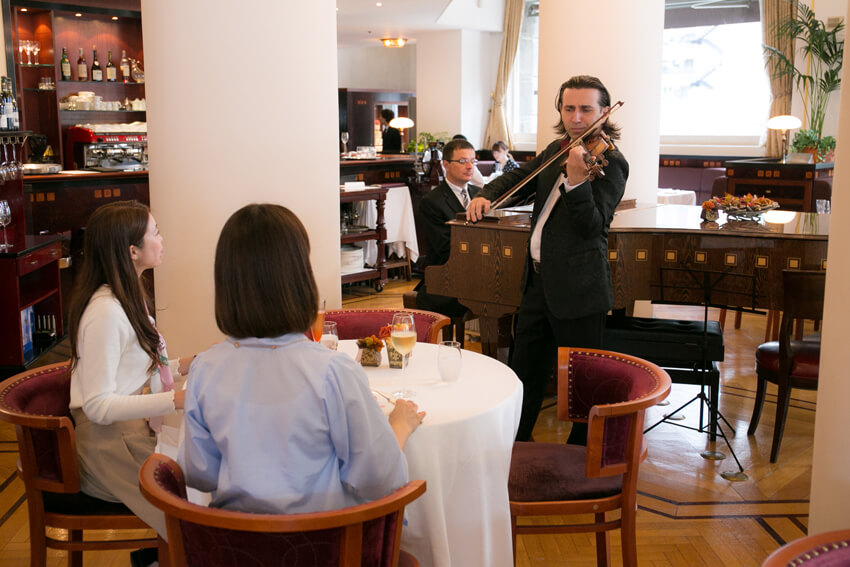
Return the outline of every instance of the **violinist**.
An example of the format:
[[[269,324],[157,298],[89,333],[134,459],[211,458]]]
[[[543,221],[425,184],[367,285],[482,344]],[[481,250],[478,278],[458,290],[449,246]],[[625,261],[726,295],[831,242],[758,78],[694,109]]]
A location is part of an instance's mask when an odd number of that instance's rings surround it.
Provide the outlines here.
[[[606,120],[598,127],[613,142],[594,159],[588,159],[588,147],[597,147],[595,132],[585,137],[586,144],[576,144],[563,159],[554,160],[516,193],[519,198],[534,196],[531,233],[522,284],[523,292],[515,333],[515,341],[511,365],[524,385],[522,413],[516,440],[530,440],[560,346],[601,348],[605,317],[613,304],[610,269],[607,258],[608,231],[616,207],[623,195],[628,174],[628,163],[612,143],[620,137],[619,127]],[[560,116],[554,130],[561,135],[532,160],[488,183],[467,208],[467,220],[477,221],[488,211],[493,200],[510,190],[585,131],[607,112],[611,104],[610,94],[599,78],[576,75],[561,85],[555,104]],[[587,425],[574,423],[567,443],[586,444]],[[601,174],[592,175],[591,166],[595,160],[601,165]]]

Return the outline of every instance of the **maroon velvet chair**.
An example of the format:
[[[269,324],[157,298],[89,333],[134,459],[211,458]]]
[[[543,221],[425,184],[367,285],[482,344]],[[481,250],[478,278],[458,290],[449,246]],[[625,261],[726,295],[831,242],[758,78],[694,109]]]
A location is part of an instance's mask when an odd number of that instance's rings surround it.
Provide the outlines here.
[[[820,340],[792,340],[794,319],[821,319],[823,311],[826,273],[822,271],[799,271],[783,270],[783,311],[779,333],[779,340],[760,344],[756,352],[756,371],[758,382],[753,411],[747,435],[754,435],[760,420],[768,382],[777,384],[778,388],[772,447],[769,462],[776,463],[790,403],[790,393],[792,388],[816,390],[818,384],[820,349]]]
[[[771,553],[762,564],[762,567],[840,567],[850,565],[850,530],[841,530],[804,537],[790,542]]]
[[[647,448],[643,433],[645,410],[667,397],[671,387],[670,375],[656,365],[636,357],[601,350],[560,348],[558,354],[558,419],[563,421],[588,422],[587,447],[556,443],[518,442],[514,444],[509,479],[509,493],[514,543],[514,562],[516,562],[516,536],[520,534],[596,532],[597,565],[610,565],[608,531],[620,528],[624,566],[637,566],[636,535],[636,488],[639,464],[646,458]],[[521,516],[563,516],[592,514],[595,520],[590,523],[558,524],[551,522],[520,524],[516,519]],[[620,519],[606,519],[606,513],[620,509]]]
[[[399,550],[405,506],[425,492],[425,480],[412,481],[390,494],[373,502],[328,512],[285,515],[247,513],[195,505],[187,500],[184,476],[178,464],[164,455],[154,454],[142,465],[139,481],[142,494],[165,513],[168,533],[169,558],[173,567],[243,567],[247,565],[273,565],[277,567],[418,567],[416,558]]]
[[[378,335],[380,328],[391,324],[394,313],[403,312],[413,314],[417,332],[417,338],[418,342],[439,343],[441,339],[441,330],[450,323],[450,319],[441,314],[423,310],[409,309],[396,309],[368,308],[366,309],[349,309],[329,310],[324,313],[325,321],[335,321],[337,325],[338,339],[343,340],[357,339],[373,335]]]
[[[59,363],[18,374],[0,383],[0,420],[14,424],[19,452],[18,471],[25,485],[30,531],[30,566],[44,567],[46,563],[46,548],[68,550],[70,567],[83,567],[82,551],[144,548],[157,546],[156,538],[92,540],[90,536],[83,538],[83,530],[144,530],[150,528],[122,504],[107,502],[81,493],[73,424],[69,409],[70,391],[70,368],[68,363]],[[47,527],[68,530],[68,539],[64,540],[46,535]]]

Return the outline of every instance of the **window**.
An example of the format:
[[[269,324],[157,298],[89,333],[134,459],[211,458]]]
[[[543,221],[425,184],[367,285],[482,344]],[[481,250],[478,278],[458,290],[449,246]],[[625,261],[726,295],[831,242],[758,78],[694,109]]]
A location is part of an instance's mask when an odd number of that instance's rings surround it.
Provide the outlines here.
[[[539,0],[526,0],[515,62],[509,81],[505,99],[506,116],[514,144],[517,148],[534,150],[536,145],[537,115],[538,58]]]
[[[763,142],[771,97],[768,77],[764,62],[762,30],[757,0],[666,0],[663,54],[660,134],[662,144],[709,146],[760,146]],[[715,153],[730,152],[714,149]]]

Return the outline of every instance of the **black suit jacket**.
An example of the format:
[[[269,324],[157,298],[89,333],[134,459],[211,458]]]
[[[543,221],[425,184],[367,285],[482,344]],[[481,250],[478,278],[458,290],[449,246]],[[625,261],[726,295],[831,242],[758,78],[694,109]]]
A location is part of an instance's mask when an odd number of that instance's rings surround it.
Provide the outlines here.
[[[442,265],[448,261],[450,254],[450,227],[445,223],[455,219],[457,214],[464,212],[464,208],[445,180],[424,197],[419,206],[419,211],[426,244],[426,256],[423,268],[432,265]],[[417,306],[422,309],[438,312],[451,317],[460,316],[467,310],[453,298],[428,294],[423,279],[417,287]],[[468,184],[467,189],[471,199],[478,195],[480,188]]]
[[[609,164],[603,168],[605,176],[592,181],[586,181],[567,193],[562,191],[543,229],[541,237],[540,268],[546,302],[555,317],[562,319],[573,319],[606,312],[613,306],[610,268],[607,258],[608,231],[616,207],[624,193],[629,170],[627,161],[617,149],[604,153]],[[484,187],[479,196],[492,200],[506,192],[561,149],[561,140],[556,140],[531,161],[499,177]],[[534,195],[534,206],[532,216],[532,233],[543,207],[561,172],[559,164],[565,160],[557,160],[519,191],[520,196]],[[527,262],[522,282],[524,292],[530,262]]]
[[[402,142],[400,130],[391,127],[387,127],[382,134],[382,144],[383,142],[382,151],[384,153],[401,153],[402,151],[401,144]]]

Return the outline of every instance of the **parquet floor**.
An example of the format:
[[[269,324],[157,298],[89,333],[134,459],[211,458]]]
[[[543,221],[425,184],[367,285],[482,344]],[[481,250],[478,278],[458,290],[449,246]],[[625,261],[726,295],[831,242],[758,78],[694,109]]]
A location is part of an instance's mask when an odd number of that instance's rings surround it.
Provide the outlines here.
[[[641,467],[637,532],[639,565],[649,567],[736,566],[759,566],[765,557],[784,542],[806,535],[814,424],[815,392],[794,392],[778,464],[769,464],[775,390],[769,390],[762,421],[755,437],[746,436],[755,388],[753,357],[756,346],[763,340],[764,317],[744,313],[742,329],[732,329],[732,316],[725,332],[726,359],[721,365],[720,410],[735,430],[726,433],[749,479],[745,482],[732,482],[722,479],[720,472],[738,470],[722,440],[710,444],[706,435],[664,423],[648,434],[649,456]],[[14,473],[17,454],[13,428],[0,422],[0,567],[29,565],[27,512],[22,485]],[[517,565],[522,566],[595,566],[595,550],[593,536],[582,535],[524,536],[519,539]],[[353,307],[401,307],[403,294],[417,282],[391,281],[379,295],[363,285],[344,288],[343,305]],[[533,435],[540,441],[566,440],[570,425],[557,422],[553,406],[543,411]],[[670,406],[653,408],[647,415],[648,425],[693,397],[699,389],[693,386],[674,385]],[[85,554],[85,567],[128,567],[128,552],[94,552]],[[655,317],[701,319],[701,308],[654,306]],[[728,455],[723,461],[706,461],[699,453],[712,447]],[[63,553],[49,552],[48,567],[65,567],[67,563]],[[612,534],[611,545],[614,565],[620,565],[619,531]],[[694,404],[685,409],[686,423],[697,425],[699,408]],[[69,354],[59,348],[56,353],[57,359]],[[468,341],[468,348],[475,349],[478,344]]]

